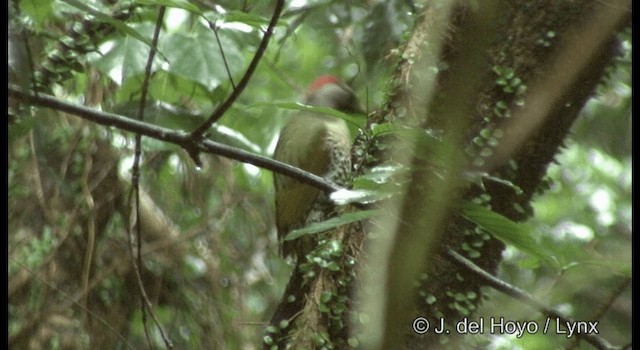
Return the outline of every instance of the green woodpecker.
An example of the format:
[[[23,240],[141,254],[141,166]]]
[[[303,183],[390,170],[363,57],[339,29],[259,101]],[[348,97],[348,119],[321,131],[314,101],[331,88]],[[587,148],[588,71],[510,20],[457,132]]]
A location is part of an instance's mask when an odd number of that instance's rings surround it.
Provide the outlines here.
[[[274,158],[312,173],[339,185],[346,185],[351,168],[351,140],[348,128],[344,120],[314,112],[300,111],[290,116],[282,130],[274,154]],[[281,247],[280,252],[284,257],[292,256],[298,259],[308,253],[314,246],[314,240],[308,235],[289,241],[282,241],[290,231],[304,226],[309,223],[323,220],[329,217],[334,209],[326,195],[319,190],[283,175],[274,174],[276,213],[276,223]],[[308,88],[303,101],[307,105],[332,108],[347,113],[361,112],[354,91],[333,76],[320,76]]]

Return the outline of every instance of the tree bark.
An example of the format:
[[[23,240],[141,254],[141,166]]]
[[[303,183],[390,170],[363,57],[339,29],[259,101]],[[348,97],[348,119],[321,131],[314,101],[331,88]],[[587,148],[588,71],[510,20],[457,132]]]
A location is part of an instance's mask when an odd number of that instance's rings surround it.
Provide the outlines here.
[[[484,11],[457,4],[448,17],[442,7],[427,6],[406,43],[399,50],[399,60],[392,80],[395,84],[385,106],[369,116],[369,125],[391,122],[443,133],[444,140],[456,126],[468,124],[461,145],[467,152],[467,163],[461,169],[489,172],[479,184],[455,185],[459,194],[437,195],[441,182],[434,182],[434,175],[411,177],[412,194],[416,200],[406,199],[405,204],[395,209],[394,215],[405,219],[401,225],[393,224],[377,235],[390,235],[390,251],[396,251],[385,264],[377,264],[374,273],[386,276],[377,281],[388,281],[380,303],[390,308],[382,317],[382,336],[371,341],[368,335],[363,336],[365,348],[428,348],[440,346],[443,337],[430,333],[419,335],[411,330],[410,319],[417,316],[454,321],[471,315],[481,302],[483,281],[447,256],[447,249],[453,249],[486,271],[494,273],[500,262],[504,245],[455,211],[441,211],[442,217],[423,220],[437,208],[458,206],[459,198],[466,200],[484,198],[483,205],[514,221],[525,221],[531,214],[530,203],[533,195],[543,190],[545,172],[583,106],[605,74],[605,70],[616,54],[615,33],[630,23],[630,2],[603,3],[588,1],[522,1],[499,2],[494,11],[499,11],[495,40],[486,44],[470,40],[474,23]],[[306,280],[294,275],[281,302],[282,308],[288,295],[311,303],[291,304],[286,317],[274,316],[272,326],[279,345],[317,347],[329,343],[338,346],[357,343],[353,329],[345,324],[346,332],[331,332],[331,317],[320,317],[318,297],[325,290],[334,298],[349,297],[347,322],[359,319],[360,312],[370,310],[376,304],[367,304],[368,310],[358,309],[360,299],[353,299],[353,293],[339,295],[330,274],[318,266],[319,271]],[[487,57],[471,58],[476,66],[469,71],[480,75],[481,82],[476,85],[473,77],[460,77],[465,71],[470,45],[480,45]],[[387,255],[369,256],[371,249],[344,250],[363,267]],[[429,244],[431,253],[400,264],[393,260],[407,254],[417,244]],[[426,238],[397,240],[410,227],[425,228],[432,224],[434,233]],[[368,246],[365,224],[338,238],[344,243],[351,237],[358,237],[357,247]],[[356,285],[364,289],[376,287],[364,284],[360,271],[341,264],[341,268],[351,277],[349,292]],[[464,102],[472,104],[465,123],[452,125],[449,119]],[[397,304],[399,291],[415,296],[414,308],[404,309]],[[467,81],[474,90],[470,98],[459,90]],[[429,64],[443,68],[436,77],[430,77]],[[387,160],[388,153],[379,152],[370,158]],[[405,273],[409,263],[422,267],[411,273]],[[300,337],[287,338],[292,334],[306,334],[306,342],[297,342]],[[439,40],[445,40],[441,51],[433,52]],[[407,292],[405,287],[414,285],[419,280],[419,288]],[[360,171],[379,164],[374,162],[363,165]],[[276,327],[284,319],[290,320],[285,327]],[[319,334],[318,343],[310,342],[311,336]],[[449,18],[445,27],[440,24],[442,16]],[[409,161],[404,164],[425,165],[429,163]],[[457,340],[455,335],[448,335],[450,345]],[[361,149],[372,150],[370,146],[360,142]],[[461,99],[457,100],[450,95],[457,93]],[[435,78],[433,85],[424,82]],[[426,56],[427,64],[419,64]],[[481,1],[478,6],[490,6]]]

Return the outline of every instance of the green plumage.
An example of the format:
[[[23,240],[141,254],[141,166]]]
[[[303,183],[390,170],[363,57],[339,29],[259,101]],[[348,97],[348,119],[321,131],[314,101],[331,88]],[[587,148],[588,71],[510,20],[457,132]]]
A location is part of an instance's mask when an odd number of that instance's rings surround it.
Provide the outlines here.
[[[339,185],[346,186],[351,167],[350,151],[351,145],[349,130],[343,120],[327,116],[319,113],[305,111],[295,113],[289,118],[281,132],[274,154],[274,158],[324,178]],[[333,206],[326,195],[317,189],[286,176],[274,173],[274,181],[276,200],[276,223],[278,231],[278,238],[281,243],[280,253],[284,256],[302,257],[314,247],[314,239],[309,235],[300,237],[292,241],[283,241],[290,231],[304,226],[309,223],[325,219],[333,214]],[[358,112],[360,109],[354,93],[349,87],[341,83],[335,77],[321,76],[312,84],[305,98],[305,104],[332,108],[345,112]]]
[[[340,178],[349,172],[350,166],[350,143],[348,130],[345,121],[310,112],[303,112],[292,115],[282,130],[274,155],[275,159],[292,165],[336,183],[343,183]],[[327,201],[326,197],[317,189],[286,176],[274,173],[274,182],[276,193],[276,222],[278,230],[278,238],[281,242],[292,229],[303,227],[309,217],[321,218],[323,213],[315,213],[310,215],[316,201],[320,199]],[[312,248],[311,242],[304,242],[305,237],[292,241],[282,241],[281,252],[283,256],[299,255],[299,253],[305,253]]]

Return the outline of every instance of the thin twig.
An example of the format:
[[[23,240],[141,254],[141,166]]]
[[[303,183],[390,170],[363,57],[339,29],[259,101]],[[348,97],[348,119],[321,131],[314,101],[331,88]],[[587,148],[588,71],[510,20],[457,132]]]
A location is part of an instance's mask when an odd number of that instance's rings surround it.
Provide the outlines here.
[[[37,81],[34,73],[35,71],[35,65],[33,61],[33,56],[30,45],[29,44],[29,39],[25,30],[24,29],[21,33],[23,40],[24,45],[27,56],[27,58],[29,65],[29,73],[32,86],[37,95]]]
[[[609,297],[602,303],[600,307],[596,309],[594,313],[589,318],[595,320],[601,318],[611,307],[615,301],[628,287],[631,282],[631,277],[627,277],[617,284],[619,285],[614,289]],[[577,348],[578,344],[578,337],[574,337],[569,345],[565,347],[565,350],[571,350]]]
[[[90,190],[89,183],[90,174],[93,164],[93,160],[89,152],[85,152],[85,161],[81,183],[81,190],[87,206],[88,212],[88,219],[86,223],[87,227],[87,242],[85,250],[81,280],[82,282],[82,292],[83,290],[82,304],[86,306],[88,305],[89,290],[89,280],[91,273],[91,266],[95,249],[96,224],[95,221],[96,212],[95,207],[95,202]],[[86,316],[90,316],[88,313]]]
[[[494,276],[480,268],[472,262],[451,249],[447,249],[447,255],[460,265],[491,287],[513,298],[521,301],[545,315],[553,318],[566,324],[575,324],[575,321],[539,301],[532,295]],[[587,332],[583,333],[576,332],[575,336],[580,337],[598,349],[604,350],[619,349],[610,344],[604,339],[592,333]]]
[[[209,118],[192,132],[190,136],[193,140],[200,140],[208,129],[226,112],[240,95],[246,87],[263,55],[266,50],[267,45],[284,7],[284,0],[277,0],[273,15],[253,58],[248,67],[245,73],[239,82],[236,88],[232,90],[230,95],[214,110]],[[191,151],[190,154],[194,155]]]
[[[143,328],[148,344],[152,345],[147,325],[147,309],[152,318],[167,348],[173,348],[172,342],[168,337],[161,324],[153,312],[152,305],[147,296],[142,279],[142,271],[139,270],[142,265],[142,233],[140,213],[139,179],[140,175],[139,165],[141,156],[141,143],[142,135],[138,132],[135,137],[135,145],[134,160],[132,172],[132,186],[135,198],[135,210],[136,220],[135,225],[137,241],[137,263],[133,262],[133,266],[138,282],[141,300],[141,309]],[[154,32],[151,46],[145,70],[145,77],[142,86],[137,118],[140,122],[144,120],[144,114],[148,93],[148,88],[160,33],[165,12],[165,6],[160,6]]]
[[[51,212],[50,207],[44,194],[44,188],[41,175],[40,170],[37,159],[35,144],[35,140],[34,131],[30,129],[29,134],[29,145],[31,153],[30,161],[32,166],[31,170],[33,178],[34,189],[36,196],[36,200],[43,213],[45,214],[45,218],[51,223],[54,216]]]
[[[216,40],[226,72],[233,89],[234,91],[236,88],[236,86],[229,68],[228,62],[226,58],[218,32],[218,28],[217,28],[216,24],[210,21],[207,21],[209,25],[210,28],[214,33]]]
[[[90,108],[62,101],[52,96],[44,94],[35,95],[32,91],[27,91],[13,84],[8,85],[9,96],[29,102],[33,105],[50,108],[71,114],[104,126],[112,126],[122,130],[141,134],[147,137],[175,144],[187,150],[191,149],[214,154],[246,163],[294,178],[299,181],[326,192],[334,192],[342,188],[318,176],[282,162],[237,148],[209,140],[193,140],[185,132],[157,126],[148,123],[142,122],[116,114],[98,111]]]

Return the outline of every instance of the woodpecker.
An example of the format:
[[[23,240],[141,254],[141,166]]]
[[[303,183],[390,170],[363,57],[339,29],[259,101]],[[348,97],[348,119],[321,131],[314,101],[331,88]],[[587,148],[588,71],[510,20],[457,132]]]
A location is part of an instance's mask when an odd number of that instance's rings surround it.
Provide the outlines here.
[[[300,111],[291,115],[284,125],[274,152],[274,158],[312,173],[336,184],[346,186],[351,168],[351,140],[348,128],[344,120],[311,111]],[[282,241],[291,230],[303,227],[309,223],[323,220],[331,216],[334,208],[327,196],[319,190],[284,175],[274,174],[276,213],[276,224],[278,232],[278,239],[281,243],[280,252],[283,257],[291,256],[299,260],[313,248],[314,240],[307,235],[291,241]],[[345,113],[360,113],[361,109],[353,90],[333,76],[325,75],[317,78],[307,89],[303,102],[307,105],[332,108]]]

